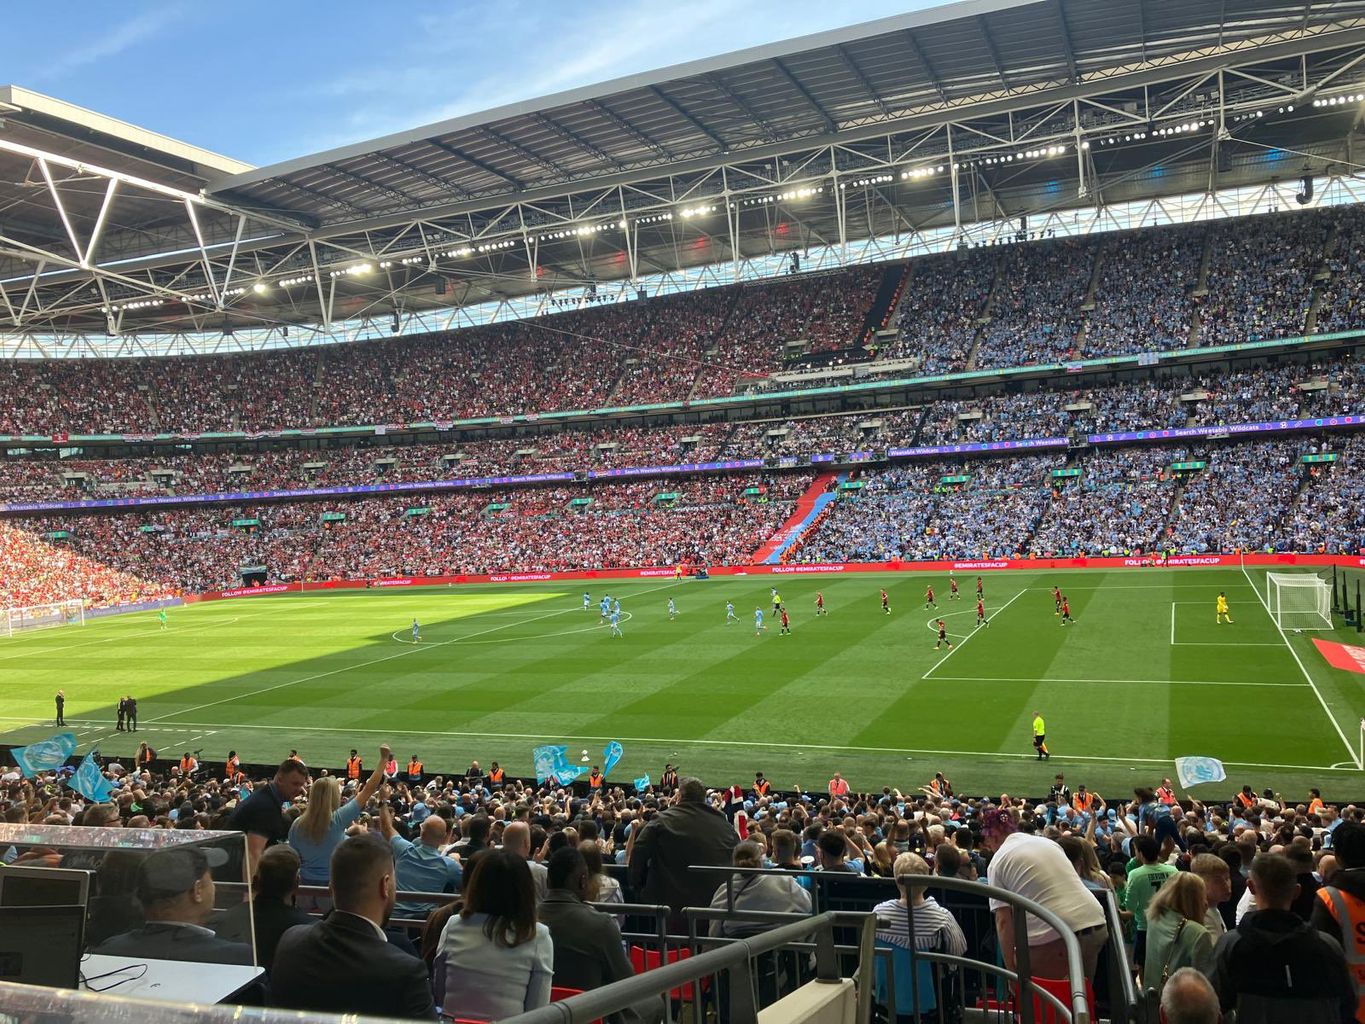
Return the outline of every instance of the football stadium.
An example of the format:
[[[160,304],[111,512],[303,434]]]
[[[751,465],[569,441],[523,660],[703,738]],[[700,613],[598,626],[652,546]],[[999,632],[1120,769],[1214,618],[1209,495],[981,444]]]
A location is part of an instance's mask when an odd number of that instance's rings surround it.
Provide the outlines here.
[[[0,87],[0,776],[0,909],[0,1013],[104,1022],[119,1003],[51,1004],[32,984],[180,1003],[256,1005],[300,1012],[556,1024],[612,1020],[1004,1020],[1206,1021],[1203,1010],[1355,1015],[1365,896],[1365,466],[1365,1],[963,0],[631,75],[257,167],[19,85]],[[591,971],[549,905],[560,891],[589,904],[622,903]],[[1279,982],[1278,960],[1245,952],[1282,904],[1320,978]],[[364,930],[307,943],[349,916],[389,931],[382,957],[359,953]],[[1045,882],[1059,847],[1082,905]],[[260,917],[264,891],[312,924]],[[361,895],[382,859],[381,915]],[[173,965],[203,965],[202,991]]]

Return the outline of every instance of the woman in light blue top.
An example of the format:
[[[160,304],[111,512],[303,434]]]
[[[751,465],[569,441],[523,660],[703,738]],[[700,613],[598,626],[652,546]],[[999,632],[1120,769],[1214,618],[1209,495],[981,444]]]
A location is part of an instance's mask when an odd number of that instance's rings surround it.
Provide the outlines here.
[[[346,829],[355,822],[383,780],[382,757],[380,764],[352,799],[342,804],[340,781],[331,775],[314,779],[309,789],[306,809],[290,826],[288,842],[301,858],[300,879],[303,885],[326,886],[330,881],[330,861],[332,853],[345,837]]]
[[[525,859],[510,850],[498,849],[482,852],[465,884],[463,905],[444,928],[433,968],[433,983],[437,1002],[449,1017],[495,1021],[548,1005],[554,969],[552,940],[547,926],[537,921],[535,887]]]

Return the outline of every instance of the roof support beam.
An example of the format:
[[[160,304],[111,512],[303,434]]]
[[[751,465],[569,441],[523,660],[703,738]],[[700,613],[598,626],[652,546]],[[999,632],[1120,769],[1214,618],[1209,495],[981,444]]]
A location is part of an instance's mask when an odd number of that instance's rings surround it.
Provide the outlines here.
[[[420,200],[412,194],[381,183],[365,175],[334,165],[327,165],[327,172],[351,179],[367,187],[405,204],[420,204]]]
[[[990,33],[988,24],[984,15],[978,15],[973,20],[980,33],[1002,87],[1009,88],[1009,83],[1005,74],[998,50]]]
[[[819,117],[827,130],[831,132],[838,132],[838,125],[825,109],[789,69],[782,59],[778,58],[772,62],[783,77],[804,100]]]
[[[107,222],[109,211],[114,201],[119,183],[116,179],[109,179],[99,212],[83,257],[82,263],[87,266],[94,262],[99,243]]]
[[[931,88],[942,103],[948,104],[949,100],[941,85],[939,77],[913,33],[907,30],[901,34],[906,41],[906,48],[919,64],[925,75]]]
[[[537,112],[533,115],[536,122],[544,126],[561,138],[580,148],[602,163],[619,170],[625,169],[622,163],[565,126],[560,124],[542,112]]]
[[[518,153],[530,162],[543,169],[563,177],[570,177],[569,172],[554,162],[541,156],[523,145],[516,142],[490,126],[481,126],[478,130],[499,144]]]
[[[729,146],[723,139],[709,129],[690,113],[677,101],[663,92],[661,88],[656,85],[649,85],[649,91],[684,119],[697,131],[709,140],[718,148],[723,151],[727,151]]]
[[[468,198],[472,196],[470,192],[454,182],[431,174],[418,168],[411,164],[387,153],[377,153],[374,158],[398,169],[406,174],[426,182],[434,187],[449,191],[463,197]]]
[[[279,184],[285,187],[305,194],[315,201],[357,213],[364,217],[373,216],[373,211],[337,197],[328,195],[289,179],[278,179]]]
[[[599,100],[589,100],[585,105],[590,109],[600,114],[612,123],[614,127],[622,131],[649,149],[665,159],[672,160],[675,156],[667,147],[655,140],[646,133],[623,118]]]
[[[780,137],[773,127],[753,109],[751,105],[747,102],[725,83],[721,77],[713,74],[707,77],[706,81],[720,92],[727,100],[733,104],[750,120],[758,124],[767,135],[770,141],[778,141]]]
[[[1070,31],[1063,6],[1063,0],[1053,0],[1052,6],[1059,30],[1059,38],[1070,75],[1069,80],[1072,84],[1080,83],[1080,75],[1072,44]]]
[[[835,46],[835,51],[841,62],[857,81],[862,89],[884,117],[892,116],[890,110],[875,89],[872,84],[845,45],[841,43]]]
[[[469,154],[458,148],[437,140],[430,140],[429,144],[485,172],[506,182],[518,190],[524,190],[526,186],[522,180],[506,172],[501,171],[484,161]]]

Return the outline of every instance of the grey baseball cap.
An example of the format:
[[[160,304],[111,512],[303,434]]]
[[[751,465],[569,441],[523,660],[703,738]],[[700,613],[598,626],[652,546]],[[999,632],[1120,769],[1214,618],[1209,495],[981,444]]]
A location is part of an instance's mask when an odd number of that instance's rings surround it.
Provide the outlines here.
[[[226,865],[228,861],[228,852],[216,847],[188,846],[161,850],[151,854],[143,861],[139,873],[137,893],[142,902],[170,899],[190,891],[206,871]]]

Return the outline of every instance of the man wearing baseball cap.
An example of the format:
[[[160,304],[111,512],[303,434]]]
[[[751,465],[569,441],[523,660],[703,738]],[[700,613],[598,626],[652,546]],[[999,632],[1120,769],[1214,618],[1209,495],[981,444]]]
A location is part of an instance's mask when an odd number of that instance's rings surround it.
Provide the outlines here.
[[[207,963],[253,964],[252,950],[248,944],[222,940],[205,925],[214,911],[215,886],[211,871],[226,864],[229,856],[222,848],[186,846],[155,851],[146,857],[139,868],[136,893],[146,919],[143,926],[111,937],[93,951],[98,954]]]

